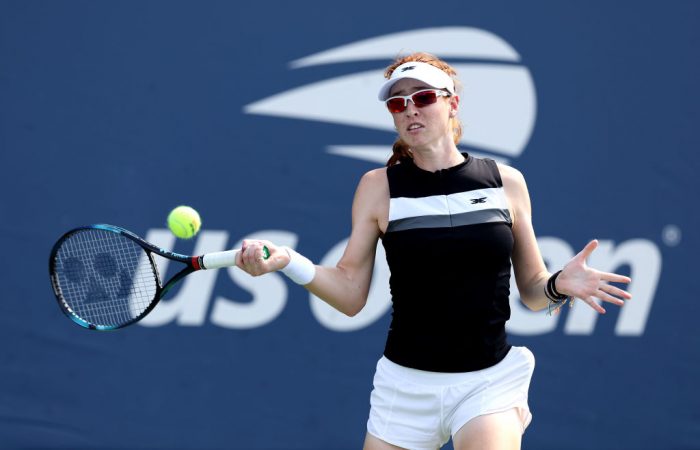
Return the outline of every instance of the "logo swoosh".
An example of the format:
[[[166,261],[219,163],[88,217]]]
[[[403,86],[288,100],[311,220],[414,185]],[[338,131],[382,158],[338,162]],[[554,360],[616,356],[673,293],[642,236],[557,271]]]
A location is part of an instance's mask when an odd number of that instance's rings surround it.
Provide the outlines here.
[[[464,86],[461,95],[460,116],[464,128],[460,145],[506,158],[518,157],[526,146],[534,127],[536,112],[536,99],[533,81],[526,67],[510,63],[475,62],[471,63],[453,63]],[[376,100],[376,94],[383,81],[382,68],[337,77],[313,83],[286,91],[244,106],[245,113],[340,124],[385,131],[395,134],[393,123],[383,104]],[[470,28],[441,28],[399,33],[363,41],[323,52],[292,62],[293,68],[333,62],[343,62],[384,57],[390,47],[400,40],[405,43],[420,39],[441,43],[442,56],[457,53],[453,46],[470,36],[476,40],[460,50],[459,56],[479,57],[509,61],[519,60],[517,53],[501,39],[490,33]],[[336,154],[374,161],[384,157],[386,147],[366,146],[351,146],[340,152],[336,151],[340,146],[333,146]],[[472,48],[481,42],[485,47]],[[393,47],[392,58],[397,52],[397,47]]]
[[[446,58],[479,59],[498,61],[518,62],[521,58],[518,54],[508,43],[498,36],[485,30],[469,27],[439,27],[400,32],[363,40],[311,55],[291,62],[290,67],[297,68],[325,64],[378,59],[387,59],[392,60],[400,53],[409,53],[417,49]]]

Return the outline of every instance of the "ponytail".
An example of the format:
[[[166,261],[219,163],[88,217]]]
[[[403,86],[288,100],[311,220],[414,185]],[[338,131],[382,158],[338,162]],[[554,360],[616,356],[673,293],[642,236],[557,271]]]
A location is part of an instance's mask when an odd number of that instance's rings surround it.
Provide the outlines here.
[[[394,143],[392,149],[392,154],[389,160],[387,161],[386,166],[389,167],[399,162],[401,159],[412,158],[410,150],[407,144],[405,143],[399,138]]]

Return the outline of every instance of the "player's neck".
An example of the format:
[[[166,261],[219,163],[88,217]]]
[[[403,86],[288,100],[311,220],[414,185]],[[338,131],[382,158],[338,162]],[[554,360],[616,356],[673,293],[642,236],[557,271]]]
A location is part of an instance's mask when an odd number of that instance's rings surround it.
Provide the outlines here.
[[[454,143],[450,141],[449,145],[425,147],[421,148],[412,148],[413,158],[414,164],[423,170],[433,172],[453,167],[464,162],[465,158],[459,151]]]

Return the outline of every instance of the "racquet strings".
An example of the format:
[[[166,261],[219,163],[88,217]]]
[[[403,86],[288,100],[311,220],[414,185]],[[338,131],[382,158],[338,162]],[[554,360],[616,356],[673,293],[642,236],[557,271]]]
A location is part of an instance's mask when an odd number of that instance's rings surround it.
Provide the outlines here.
[[[86,229],[75,232],[63,241],[55,256],[54,267],[60,297],[65,307],[69,312],[92,325],[116,327],[126,324],[143,314],[155,298],[158,291],[157,271],[145,250],[132,240],[117,233],[98,229]]]

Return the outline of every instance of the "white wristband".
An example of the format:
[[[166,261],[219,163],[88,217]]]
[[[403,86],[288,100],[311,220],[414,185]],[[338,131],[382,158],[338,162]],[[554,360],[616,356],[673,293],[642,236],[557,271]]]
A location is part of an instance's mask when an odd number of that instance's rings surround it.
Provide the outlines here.
[[[290,257],[290,260],[287,266],[279,270],[296,283],[302,285],[306,285],[312,281],[316,272],[315,265],[307,258],[290,248],[286,247],[285,248]]]

